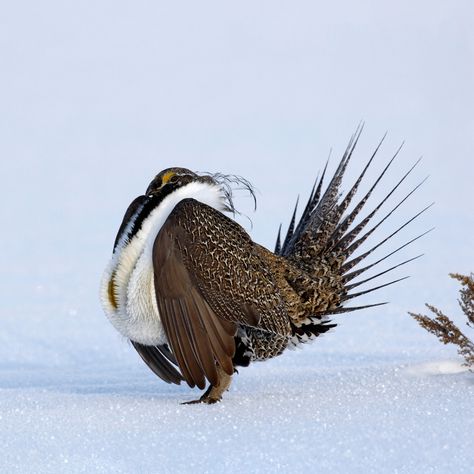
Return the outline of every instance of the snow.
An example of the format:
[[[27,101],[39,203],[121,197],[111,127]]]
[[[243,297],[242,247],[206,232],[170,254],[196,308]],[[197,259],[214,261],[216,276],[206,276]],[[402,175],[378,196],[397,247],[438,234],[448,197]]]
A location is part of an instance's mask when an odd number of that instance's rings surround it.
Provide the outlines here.
[[[157,381],[131,352],[118,361],[60,364],[53,368],[46,364],[8,365],[2,368],[1,415],[2,434],[7,435],[3,441],[2,472],[222,472],[227,469],[237,472],[300,472],[311,469],[322,472],[446,472],[452,467],[458,472],[469,472],[472,465],[472,400],[474,389],[472,374],[459,371],[459,365],[450,360],[437,362],[442,367],[437,373],[415,364],[423,357],[398,353],[395,346],[389,351],[360,351],[333,341],[324,348],[293,352],[277,360],[242,370],[224,401],[212,406],[178,404],[197,395],[185,387],[170,386]],[[436,350],[431,350],[431,358],[440,357]],[[451,371],[442,370],[444,364],[450,364]]]
[[[399,2],[392,5],[369,2],[296,2],[241,2],[232,6],[207,1],[182,5],[160,2],[34,2],[26,0],[0,6],[0,104],[1,247],[0,258],[0,473],[113,472],[302,472],[367,473],[472,472],[474,453],[472,448],[474,380],[452,347],[442,346],[407,315],[407,311],[424,312],[424,302],[432,303],[463,324],[456,301],[458,285],[449,279],[448,272],[466,273],[474,269],[472,195],[474,138],[472,113],[474,76],[472,6],[469,1]],[[330,149],[337,158],[362,116],[367,125],[347,176],[350,184],[387,128],[390,133],[366,181],[371,182],[404,138],[406,145],[372,202],[376,202],[422,153],[425,158],[393,200],[392,205],[429,173],[430,179],[378,232],[381,238],[433,200],[436,205],[396,237],[389,250],[433,226],[437,229],[388,261],[386,267],[423,252],[426,256],[393,273],[394,279],[409,274],[412,278],[368,296],[358,302],[391,301],[387,306],[337,317],[338,328],[307,347],[240,371],[222,402],[214,406],[180,405],[200,395],[185,386],[169,386],[156,378],[109,324],[99,305],[99,284],[125,207],[160,170],[172,165],[244,175],[257,187],[258,209],[253,213],[251,199],[239,194],[235,204],[252,219],[238,218],[256,240],[272,248],[279,222],[287,223],[297,195],[306,196]]]

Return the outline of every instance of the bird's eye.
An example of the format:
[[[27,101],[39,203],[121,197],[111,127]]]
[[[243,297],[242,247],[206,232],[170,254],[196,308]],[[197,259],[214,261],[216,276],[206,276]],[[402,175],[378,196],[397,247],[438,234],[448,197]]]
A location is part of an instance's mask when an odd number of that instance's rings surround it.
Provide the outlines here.
[[[169,179],[168,183],[174,184],[178,182],[179,178],[179,176],[178,175],[174,175]]]

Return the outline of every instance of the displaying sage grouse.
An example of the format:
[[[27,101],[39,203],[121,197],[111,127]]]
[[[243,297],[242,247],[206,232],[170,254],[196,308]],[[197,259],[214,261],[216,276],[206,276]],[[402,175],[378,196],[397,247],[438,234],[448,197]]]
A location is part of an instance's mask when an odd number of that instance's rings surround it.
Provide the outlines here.
[[[347,300],[395,282],[353,293],[353,289],[413,259],[401,263],[364,280],[353,283],[354,279],[404,246],[362,268],[353,268],[424,211],[419,212],[401,227],[376,245],[355,258],[350,257],[414,190],[368,230],[363,230],[386,201],[411,172],[412,167],[387,194],[385,198],[358,225],[354,221],[392,162],[393,157],[374,184],[349,212],[349,206],[363,177],[374,158],[375,152],[353,186],[343,198],[340,194],[341,181],[359,137],[358,132],[352,139],[326,189],[322,193],[324,173],[316,184],[297,224],[295,209],[287,235],[281,245],[279,232],[274,253],[252,241],[246,231],[225,213],[233,213],[232,183],[249,184],[244,180],[219,174],[200,175],[183,168],[170,168],[161,172],[152,180],[145,193],[130,204],[116,237],[112,258],[104,274],[101,290],[102,305],[113,326],[129,340],[152,371],[166,382],[178,384],[184,380],[190,387],[209,388],[196,402],[213,403],[220,400],[238,366],[247,366],[254,361],[261,361],[280,355],[286,348],[305,343],[336,326],[327,317],[336,314],[377,305],[345,307]]]

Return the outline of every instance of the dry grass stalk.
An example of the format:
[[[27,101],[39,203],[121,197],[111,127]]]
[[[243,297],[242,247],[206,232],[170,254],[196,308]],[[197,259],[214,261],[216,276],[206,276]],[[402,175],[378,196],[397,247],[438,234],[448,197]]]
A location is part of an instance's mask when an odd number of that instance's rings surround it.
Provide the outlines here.
[[[474,343],[458,328],[454,322],[441,311],[432,305],[426,304],[426,307],[435,315],[430,317],[425,315],[409,313],[424,329],[438,337],[441,342],[445,344],[454,344],[458,346],[458,352],[465,360],[464,365],[474,368]],[[474,274],[468,276],[457,274],[450,274],[450,277],[459,281],[461,285],[459,303],[462,310],[468,320],[467,325],[474,329]]]

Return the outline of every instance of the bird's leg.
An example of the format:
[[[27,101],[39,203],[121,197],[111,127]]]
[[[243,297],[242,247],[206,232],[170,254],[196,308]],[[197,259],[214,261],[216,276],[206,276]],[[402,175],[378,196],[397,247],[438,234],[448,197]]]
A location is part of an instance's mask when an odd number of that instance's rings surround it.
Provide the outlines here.
[[[220,401],[224,392],[230,387],[232,376],[228,375],[225,371],[220,368],[220,366],[217,366],[218,379],[218,383],[215,385],[210,385],[204,393],[199,399],[182,403],[185,404],[193,404],[200,403],[213,404]]]

